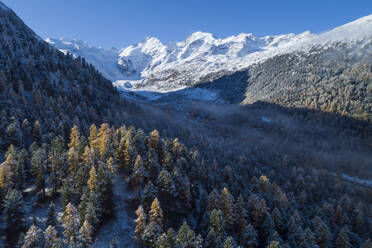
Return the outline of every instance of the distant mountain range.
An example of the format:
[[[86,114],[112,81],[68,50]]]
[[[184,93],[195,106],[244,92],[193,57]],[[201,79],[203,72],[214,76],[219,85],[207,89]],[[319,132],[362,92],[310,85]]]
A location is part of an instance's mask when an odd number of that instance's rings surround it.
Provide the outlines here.
[[[140,43],[121,49],[107,49],[92,47],[80,40],[60,39],[46,39],[47,42],[63,52],[68,52],[76,56],[81,56],[91,63],[119,88],[123,90],[138,91],[165,92],[177,90],[219,77],[246,68],[252,64],[262,62],[269,58],[279,55],[291,53],[297,51],[309,51],[315,46],[329,47],[338,42],[351,44],[372,36],[372,14],[324,33],[316,35],[309,32],[262,37],[256,37],[252,34],[241,34],[221,39],[215,37],[209,33],[197,32],[190,35],[186,40],[165,45],[155,37],[149,37]]]

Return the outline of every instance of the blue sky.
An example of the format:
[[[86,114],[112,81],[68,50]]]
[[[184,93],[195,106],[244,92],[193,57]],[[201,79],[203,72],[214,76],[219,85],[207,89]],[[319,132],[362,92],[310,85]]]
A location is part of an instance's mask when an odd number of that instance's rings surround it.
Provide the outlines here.
[[[183,40],[192,33],[196,31],[210,32],[220,38],[241,33],[252,33],[257,36],[261,36],[294,32],[299,33],[308,30],[315,33],[322,32],[364,16],[372,14],[372,0],[360,0],[356,1],[344,0],[260,0],[216,0],[210,1],[200,0],[72,0],[1,0],[14,10],[25,22],[29,26],[42,37],[64,37],[81,39],[91,45],[103,46],[107,48],[114,47],[121,48],[138,42],[149,36],[154,36],[158,38],[164,43]]]

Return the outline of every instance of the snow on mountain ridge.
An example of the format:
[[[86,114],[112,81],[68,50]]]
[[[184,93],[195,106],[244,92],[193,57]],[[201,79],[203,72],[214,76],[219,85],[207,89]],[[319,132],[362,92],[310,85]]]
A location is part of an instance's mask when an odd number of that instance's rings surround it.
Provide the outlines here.
[[[60,42],[53,40],[46,41],[61,50],[68,51],[76,56],[83,56],[108,78],[113,81],[118,88],[126,90],[134,90],[164,92],[180,89],[199,82],[212,73],[234,71],[245,68],[254,63],[261,62],[273,56],[296,51],[305,51],[317,44],[324,45],[339,41],[356,41],[372,35],[372,15],[370,15],[321,34],[315,35],[307,31],[300,34],[289,34],[260,37],[244,33],[223,38],[216,38],[213,34],[204,32],[196,32],[192,34],[183,41],[164,44],[156,38],[149,37],[137,44],[118,50],[114,49],[108,50],[90,47],[83,42],[67,40]]]

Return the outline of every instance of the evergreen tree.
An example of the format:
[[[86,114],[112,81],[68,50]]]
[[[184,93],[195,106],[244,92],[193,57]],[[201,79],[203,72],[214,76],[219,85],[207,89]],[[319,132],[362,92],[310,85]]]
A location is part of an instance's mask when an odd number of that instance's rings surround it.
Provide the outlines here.
[[[279,242],[277,241],[271,241],[269,245],[268,244],[268,248],[280,248],[281,247]]]
[[[90,127],[89,144],[89,145],[91,149],[95,149],[99,148],[97,146],[97,128],[95,124],[92,124]]]
[[[75,207],[70,203],[66,206],[62,220],[64,229],[63,233],[65,238],[66,245],[67,244],[72,247],[76,247],[78,244],[78,236],[80,224],[79,221],[78,213]]]
[[[275,228],[279,233],[283,234],[285,228],[285,224],[284,226],[282,215],[280,211],[277,207],[275,207],[271,215],[274,222]]]
[[[214,190],[216,189],[212,190],[208,197],[208,205],[207,209],[210,211],[212,211],[214,209],[219,209],[219,207],[218,200],[219,196],[216,190]]]
[[[62,241],[58,238],[58,234],[55,228],[54,227],[49,225],[45,231],[44,234],[45,243],[45,247],[58,248],[62,248]]]
[[[12,145],[9,149],[6,155],[6,159],[0,166],[0,188],[3,189],[9,188],[13,186],[15,182],[14,181],[15,170],[16,166],[15,155],[14,147]],[[9,151],[11,151],[13,152],[9,152]]]
[[[226,187],[222,190],[220,198],[220,208],[223,214],[225,223],[226,231],[227,229],[230,233],[232,230],[234,222],[233,213],[234,206],[233,205],[233,199]]]
[[[13,245],[17,242],[18,236],[20,234],[24,227],[22,207],[23,202],[21,193],[16,190],[9,190],[6,195],[4,201],[4,211],[6,218],[6,224],[5,233],[8,244]]]
[[[146,216],[142,206],[140,205],[136,211],[137,219],[135,219],[136,225],[135,231],[135,235],[138,240],[142,240],[141,239],[143,236],[146,226]]]
[[[156,198],[155,198],[151,206],[149,213],[150,222],[154,222],[159,225],[159,227],[163,228],[163,212],[161,208],[159,200]]]
[[[223,216],[221,210],[219,210],[213,209],[210,215],[210,229],[213,229],[214,231],[214,232],[219,239],[221,239],[224,233],[224,223]]]
[[[41,248],[42,242],[43,237],[42,232],[39,228],[34,225],[32,225],[28,230],[24,238],[24,243],[22,247],[23,248],[35,248],[39,247]]]
[[[132,186],[139,186],[143,184],[144,180],[144,175],[145,171],[144,170],[144,165],[142,159],[140,155],[138,155],[135,162],[132,175],[130,179],[130,182]]]
[[[49,226],[56,226],[57,222],[56,214],[54,208],[54,204],[52,201],[49,206],[49,212],[48,210],[47,220],[46,224]]]
[[[143,235],[143,239],[145,247],[154,247],[156,246],[156,242],[161,234],[162,230],[162,229],[155,221],[151,221],[146,227]]]
[[[41,197],[40,200],[44,200],[45,198],[46,176],[48,168],[47,159],[47,155],[45,149],[42,147],[33,152],[31,160],[32,167],[32,171],[35,177],[37,191],[41,193]]]
[[[212,247],[221,248],[222,246],[222,244],[220,238],[218,237],[217,236],[213,228],[211,228],[204,242],[204,247]]]
[[[91,192],[94,192],[96,190],[97,184],[97,176],[96,171],[94,167],[91,167],[89,174],[89,176],[88,185]]]
[[[339,232],[336,239],[335,243],[335,247],[338,248],[351,248],[349,236],[345,232],[344,228],[342,228]]]
[[[225,240],[223,247],[226,248],[235,248],[236,246],[234,239],[230,236]]]
[[[195,233],[190,228],[185,221],[182,226],[180,228],[177,234],[175,242],[176,246],[176,247],[189,248],[194,248],[195,246]]]
[[[93,236],[93,232],[92,227],[87,220],[85,220],[79,231],[79,241],[82,247],[89,247],[93,240],[92,238]]]
[[[240,194],[235,205],[235,223],[236,231],[237,229],[240,237],[242,233],[245,229],[247,224],[246,220],[247,216],[246,210],[244,206],[245,205],[244,200],[242,195]]]
[[[62,190],[62,206],[64,210],[65,208],[70,201],[71,199],[71,191],[70,187],[69,180],[66,179],[63,183]]]
[[[316,241],[320,248],[324,248],[329,247],[330,239],[330,233],[328,228],[326,224],[324,223],[320,223],[319,227],[316,229],[315,238],[316,236]]]
[[[258,247],[257,234],[256,229],[255,231],[254,227],[249,224],[248,225],[244,231],[243,234],[242,241],[243,247],[249,248],[253,248]]]

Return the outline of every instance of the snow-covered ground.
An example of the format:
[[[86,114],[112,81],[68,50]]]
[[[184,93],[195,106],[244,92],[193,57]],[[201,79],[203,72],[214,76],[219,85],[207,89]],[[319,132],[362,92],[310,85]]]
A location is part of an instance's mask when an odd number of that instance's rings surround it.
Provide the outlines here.
[[[135,247],[133,240],[135,225],[133,218],[130,217],[126,206],[127,204],[127,199],[131,196],[130,192],[127,188],[127,182],[118,175],[117,174],[113,182],[114,184],[114,200],[115,206],[114,210],[116,215],[114,219],[104,224],[100,229],[98,233],[94,243],[91,247],[108,247],[111,241],[115,238],[117,243],[117,248],[126,248]]]
[[[357,177],[350,176],[345,174],[342,174],[342,178],[345,180],[352,182],[353,182],[367,186],[372,187],[372,179],[370,180],[364,180]]]
[[[336,42],[354,43],[372,37],[372,14],[324,33],[315,35],[309,32],[298,34],[288,34],[272,36],[257,37],[252,34],[243,33],[225,38],[216,38],[211,33],[198,32],[191,34],[186,40],[179,42],[173,42],[165,45],[157,38],[149,37],[137,44],[119,50],[114,48],[109,50],[98,47],[92,47],[79,40],[59,39],[46,39],[47,42],[64,52],[69,52],[76,56],[81,56],[91,63],[109,79],[113,81],[114,85],[120,89],[127,91],[144,91],[165,93],[171,91],[180,90],[199,82],[212,73],[222,73],[233,72],[247,67],[252,64],[261,62],[269,58],[277,55],[299,51],[306,51],[315,46],[331,46]],[[211,94],[199,94],[198,99],[205,96],[209,98]]]

